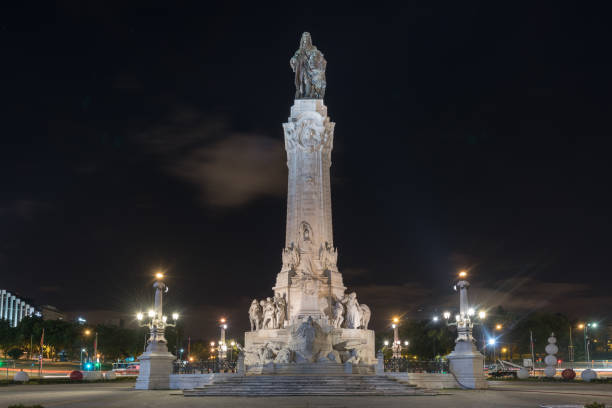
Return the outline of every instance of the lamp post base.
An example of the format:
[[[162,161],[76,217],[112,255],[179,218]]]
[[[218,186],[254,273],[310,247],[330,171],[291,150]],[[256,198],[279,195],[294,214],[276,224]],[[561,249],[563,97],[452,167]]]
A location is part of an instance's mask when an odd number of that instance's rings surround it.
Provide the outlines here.
[[[172,372],[172,367],[175,356],[166,351],[148,351],[139,356],[140,366],[139,375],[135,385],[135,389],[142,390],[169,389],[170,387],[170,376]]]
[[[484,357],[481,353],[477,351],[474,345],[471,341],[458,341],[454,351],[448,357],[450,370],[454,375],[459,384],[466,388],[473,389],[484,389],[488,388],[488,384],[484,375]]]

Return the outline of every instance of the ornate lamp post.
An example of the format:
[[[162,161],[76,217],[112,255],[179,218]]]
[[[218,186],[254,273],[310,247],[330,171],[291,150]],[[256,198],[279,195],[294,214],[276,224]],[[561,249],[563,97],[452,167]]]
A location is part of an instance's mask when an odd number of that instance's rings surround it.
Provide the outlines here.
[[[218,357],[220,362],[226,359],[227,353],[227,347],[225,337],[227,326],[226,320],[225,318],[221,318],[219,322],[220,322],[220,338],[218,346]]]
[[[168,287],[162,280],[164,277],[163,273],[159,272],[155,275],[156,280],[153,286],[155,289],[155,303],[154,308],[149,310],[145,319],[144,313],[138,313],[137,318],[141,326],[149,328],[149,335],[145,352],[139,357],[140,363],[140,369],[138,378],[135,387],[137,389],[169,389],[169,377],[172,371],[172,364],[176,357],[168,352],[167,343],[165,336],[165,331],[166,327],[174,327],[179,317],[178,313],[172,313],[173,323],[168,323],[167,316],[163,315],[163,293],[168,293]]]
[[[394,316],[392,326],[394,333],[394,339],[391,349],[392,347],[392,357],[395,358],[401,358],[401,342],[399,339],[398,328],[399,322],[399,318],[395,317]]]
[[[178,313],[172,313],[173,323],[167,322],[167,316],[163,315],[163,293],[168,291],[168,287],[162,280],[164,276],[160,271],[156,275],[156,280],[153,286],[156,289],[155,294],[155,302],[154,309],[150,309],[147,314],[147,320],[143,314],[138,312],[137,317],[141,327],[149,327],[149,337],[146,349],[147,352],[158,351],[167,352],[167,341],[165,337],[165,331],[166,327],[175,327],[179,317]]]
[[[478,389],[487,388],[483,367],[484,363],[484,356],[476,349],[474,339],[472,335],[473,329],[472,317],[477,313],[469,305],[467,290],[470,285],[467,279],[467,272],[461,271],[458,276],[460,280],[456,283],[455,288],[459,293],[459,302],[460,306],[459,313],[455,317],[455,322],[450,324],[457,326],[457,336],[455,350],[448,356],[450,369],[454,374],[458,382],[466,388]]]

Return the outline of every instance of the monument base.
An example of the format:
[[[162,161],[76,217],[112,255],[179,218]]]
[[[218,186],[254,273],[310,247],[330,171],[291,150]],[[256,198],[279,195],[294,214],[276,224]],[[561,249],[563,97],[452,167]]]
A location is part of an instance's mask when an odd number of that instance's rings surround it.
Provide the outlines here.
[[[170,376],[172,373],[172,368],[175,357],[170,353],[166,351],[147,351],[138,358],[140,363],[139,375],[135,385],[135,389],[142,390],[170,389]]]
[[[484,357],[481,353],[477,351],[474,345],[471,341],[458,341],[453,352],[448,356],[449,364],[449,368],[456,378],[457,382],[463,387],[471,389],[485,389],[489,387],[484,374]]]
[[[259,373],[299,373],[300,371],[324,374],[325,372],[334,373],[344,371],[343,365],[348,362],[355,368],[364,367],[358,371],[373,371],[376,362],[374,350],[374,331],[370,330],[337,328],[326,326],[321,327],[322,336],[317,337],[312,347],[306,346],[306,350],[313,350],[312,359],[299,359],[300,350],[283,353],[281,350],[290,350],[294,344],[291,337],[295,327],[290,326],[284,329],[265,329],[245,333],[246,367],[246,372],[250,374]],[[316,353],[317,349],[322,351]]]

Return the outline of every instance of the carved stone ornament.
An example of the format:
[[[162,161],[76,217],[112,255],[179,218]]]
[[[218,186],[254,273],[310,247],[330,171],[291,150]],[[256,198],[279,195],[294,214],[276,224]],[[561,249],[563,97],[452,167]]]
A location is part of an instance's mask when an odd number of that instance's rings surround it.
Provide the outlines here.
[[[311,111],[302,113],[295,122],[291,122],[283,124],[286,136],[286,150],[291,151],[298,147],[305,151],[310,152],[320,151],[325,148],[331,149],[331,145],[335,123],[331,122],[328,117],[323,118],[318,112]]]

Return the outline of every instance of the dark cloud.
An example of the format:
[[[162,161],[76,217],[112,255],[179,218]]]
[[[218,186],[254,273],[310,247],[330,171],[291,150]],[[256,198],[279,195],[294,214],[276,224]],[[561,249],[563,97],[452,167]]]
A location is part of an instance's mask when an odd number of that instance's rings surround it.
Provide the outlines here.
[[[46,208],[47,204],[43,202],[34,200],[26,199],[18,199],[2,204],[0,202],[0,216],[15,216],[26,219],[31,219],[34,214]]]
[[[192,184],[198,188],[203,203],[217,207],[239,207],[259,197],[268,195],[281,196],[285,191],[287,173],[285,164],[285,156],[281,141],[256,133],[244,133],[231,131],[222,120],[202,117],[192,111],[185,110],[175,114],[163,124],[140,135],[139,140],[158,155],[163,167],[168,173]]]

